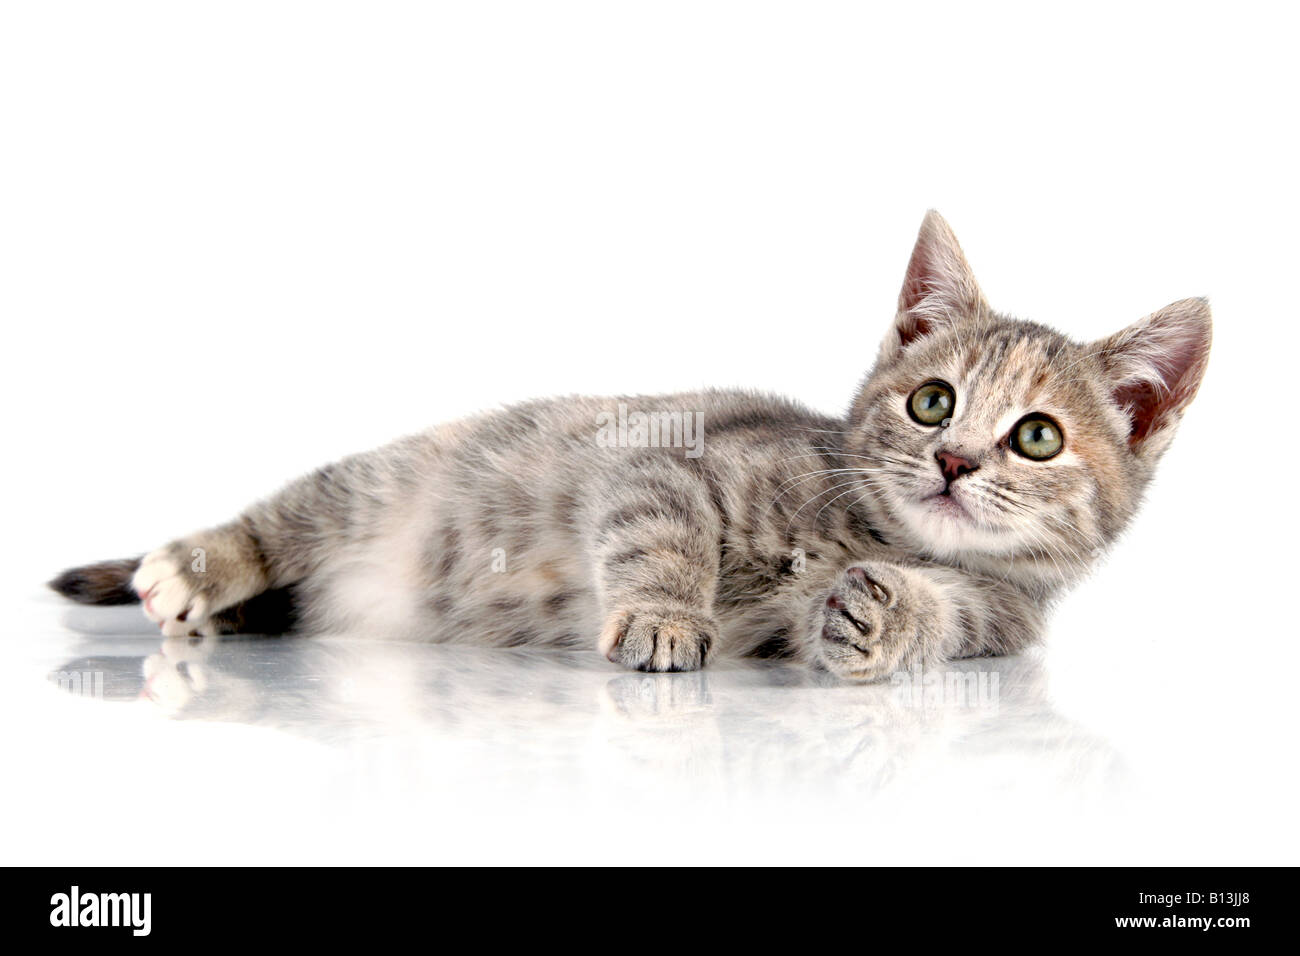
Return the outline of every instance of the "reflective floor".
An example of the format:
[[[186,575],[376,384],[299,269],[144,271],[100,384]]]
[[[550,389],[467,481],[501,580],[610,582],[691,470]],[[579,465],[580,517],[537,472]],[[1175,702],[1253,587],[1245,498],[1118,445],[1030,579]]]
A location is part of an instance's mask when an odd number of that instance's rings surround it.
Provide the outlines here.
[[[25,625],[9,640],[5,680],[7,793],[6,863],[644,862],[1135,863],[1294,862],[1294,746],[1250,741],[1260,687],[1191,687],[1144,708],[1140,696],[1161,686],[1136,663],[1105,680],[1076,649],[973,662],[872,686],[845,686],[778,662],[729,663],[693,675],[624,673],[593,653],[494,650],[353,640],[273,638],[196,642],[151,638],[136,609],[83,609],[48,598],[26,604]],[[1083,668],[1082,679],[1054,680],[1053,675]],[[1164,681],[1189,677],[1162,667]]]

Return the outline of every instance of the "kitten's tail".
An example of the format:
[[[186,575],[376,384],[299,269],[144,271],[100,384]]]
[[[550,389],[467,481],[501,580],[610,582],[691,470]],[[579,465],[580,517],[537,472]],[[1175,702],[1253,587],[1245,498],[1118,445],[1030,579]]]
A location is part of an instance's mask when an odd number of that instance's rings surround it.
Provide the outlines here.
[[[142,559],[137,557],[103,562],[68,569],[49,582],[48,586],[58,593],[79,603],[93,605],[120,605],[140,603],[140,599],[131,585],[132,578]]]

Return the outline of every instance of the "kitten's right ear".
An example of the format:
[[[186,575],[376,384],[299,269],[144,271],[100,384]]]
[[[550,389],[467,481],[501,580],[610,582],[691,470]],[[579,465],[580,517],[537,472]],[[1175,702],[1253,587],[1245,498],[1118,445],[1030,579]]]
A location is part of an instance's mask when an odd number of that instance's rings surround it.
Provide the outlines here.
[[[974,317],[988,311],[988,306],[951,228],[935,210],[929,210],[924,219],[907,270],[899,298],[897,317],[881,348],[881,360],[888,360],[914,341],[963,318]]]

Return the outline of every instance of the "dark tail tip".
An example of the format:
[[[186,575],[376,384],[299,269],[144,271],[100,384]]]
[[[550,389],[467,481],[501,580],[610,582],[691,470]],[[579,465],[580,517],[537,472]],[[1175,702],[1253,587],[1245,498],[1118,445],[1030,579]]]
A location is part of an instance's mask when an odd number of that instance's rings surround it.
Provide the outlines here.
[[[118,605],[139,603],[139,597],[131,586],[131,580],[140,563],[139,557],[104,562],[68,569],[49,582],[49,587],[58,593],[79,603],[95,605]]]

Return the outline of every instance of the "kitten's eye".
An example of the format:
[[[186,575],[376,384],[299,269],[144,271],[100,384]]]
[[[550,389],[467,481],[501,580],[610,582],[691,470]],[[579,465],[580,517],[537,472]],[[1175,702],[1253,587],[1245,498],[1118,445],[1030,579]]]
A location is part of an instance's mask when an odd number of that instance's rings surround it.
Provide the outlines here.
[[[955,394],[950,385],[940,381],[931,381],[920,386],[911,396],[908,403],[908,409],[912,418],[920,424],[929,425],[938,425],[952,416],[955,405]]]
[[[1011,435],[1011,444],[1013,449],[1023,456],[1035,460],[1046,460],[1058,454],[1063,449],[1063,435],[1058,425],[1050,419],[1040,415],[1028,415],[1013,428]]]

